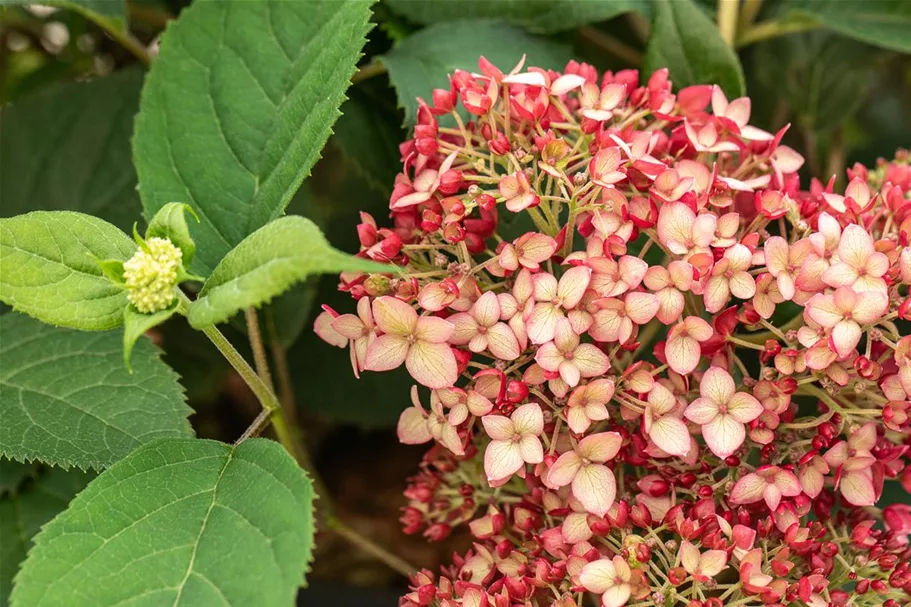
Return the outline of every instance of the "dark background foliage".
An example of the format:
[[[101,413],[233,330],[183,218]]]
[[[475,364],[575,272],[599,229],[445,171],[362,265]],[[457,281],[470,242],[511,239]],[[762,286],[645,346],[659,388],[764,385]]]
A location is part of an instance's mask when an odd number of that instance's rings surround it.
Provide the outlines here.
[[[312,173],[287,210],[312,218],[338,248],[356,252],[358,211],[367,211],[383,222],[399,161],[398,147],[414,120],[415,96],[429,97],[433,88],[448,86],[446,75],[458,68],[473,70],[482,54],[506,71],[525,53],[529,64],[559,69],[571,58],[605,69],[639,68],[645,76],[653,69],[669,67],[675,86],[718,82],[732,98],[746,92],[753,100],[753,124],[772,131],[790,122],[786,142],[806,155],[805,178],[844,180],[844,169],[857,161],[869,165],[911,141],[911,0],[742,0],[735,21],[718,30],[723,18],[712,0],[385,0],[374,6],[374,26],[334,133]],[[189,4],[188,0],[75,0],[58,2],[59,9],[26,7],[14,0],[0,0],[0,216],[10,216],[36,209],[71,209],[96,214],[128,230],[141,214],[129,144],[145,71],[130,47],[154,47],[165,26]],[[336,291],[336,279],[324,276],[292,289],[261,312],[263,324],[276,326],[277,348],[286,349],[294,401],[318,453],[317,462],[340,508],[354,524],[416,564],[436,566],[465,543],[459,536],[440,547],[414,537],[404,542],[396,521],[405,477],[413,473],[422,450],[399,446],[391,429],[409,397],[405,372],[352,376],[347,352],[323,344],[309,328],[320,303],[350,312],[351,299]],[[211,345],[178,317],[154,332],[171,366],[181,374],[195,416],[191,419],[199,435],[233,441],[255,415],[259,406]],[[330,537],[320,540],[310,604],[331,605],[339,595],[339,583],[377,588],[402,583],[390,572]],[[62,486],[58,494],[78,490],[86,476],[33,466],[12,469],[0,462],[0,510],[34,503],[30,534],[65,504],[36,494],[45,486]],[[0,604],[5,604],[7,575],[16,555],[4,552],[0,574]],[[243,349],[243,322],[226,329]],[[350,604],[366,605],[376,594],[354,594]],[[125,34],[111,38],[112,22]]]

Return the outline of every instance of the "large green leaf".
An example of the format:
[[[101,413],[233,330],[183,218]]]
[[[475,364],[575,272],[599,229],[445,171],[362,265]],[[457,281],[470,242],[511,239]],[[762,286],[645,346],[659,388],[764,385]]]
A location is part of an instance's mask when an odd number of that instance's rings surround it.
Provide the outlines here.
[[[129,156],[129,141],[134,116],[137,110],[142,79],[142,71],[130,69],[86,83],[72,83],[55,86],[23,99],[4,109],[0,123],[0,198],[0,216],[8,217],[36,210],[75,210],[98,216],[126,230],[139,218],[141,209],[136,188],[136,176]]]
[[[59,468],[50,468],[37,473],[35,477],[27,479],[13,491],[0,498],[0,591],[0,607],[4,607],[9,604],[9,596],[12,590],[13,578],[32,544],[31,538],[48,522],[61,511],[65,509],[70,500],[89,483],[94,475],[76,470],[65,471]]]
[[[127,301],[126,292],[103,275],[96,260],[111,259],[128,260],[138,247],[126,234],[104,220],[85,214],[68,211],[36,212],[0,220],[0,300],[18,310],[47,323],[85,330],[105,330],[120,326]]]
[[[308,219],[297,216],[286,216],[270,223],[252,234],[224,257],[204,285],[197,299],[190,307],[188,318],[191,325],[199,328],[223,322],[239,311],[266,303],[310,275],[324,273],[357,272],[390,272],[394,267],[351,256],[331,247],[315,224]]]
[[[447,76],[457,69],[476,71],[481,54],[505,72],[509,71],[521,58],[523,54],[527,55],[526,65],[552,69],[563,69],[572,56],[568,48],[547,39],[529,34],[517,27],[498,22],[480,20],[476,21],[460,21],[429,26],[404,41],[380,58],[388,69],[390,79],[397,91],[399,105],[405,109],[407,123],[413,124],[416,118],[418,96],[430,100],[433,88],[448,88]]]
[[[114,333],[87,333],[50,327],[16,314],[0,316],[0,357],[3,361],[0,373],[0,454],[21,461],[35,459],[59,466],[101,469],[120,459],[141,444],[163,437],[193,435],[186,416],[192,411],[186,405],[176,374],[159,359],[160,351],[147,339],[140,339],[133,354],[133,375],[123,367],[121,335]]]
[[[70,9],[76,11],[105,29],[118,32],[126,29],[127,21],[126,8],[124,0],[42,0],[42,4]],[[0,6],[9,5],[31,4],[30,0],[0,0]]]
[[[668,68],[674,85],[678,88],[696,84],[719,84],[729,97],[741,97],[745,91],[744,76],[738,57],[722,38],[716,26],[692,0],[655,1],[653,27],[645,58],[644,71],[646,75],[662,68]]]
[[[313,543],[313,490],[308,477],[280,445],[265,439],[250,439],[235,447],[209,440],[169,439],[143,446],[99,476],[62,513],[36,536],[35,544],[16,579],[11,603],[16,607],[69,606],[102,607],[118,605],[173,606],[232,605],[236,606],[285,607],[292,604],[309,562]]]
[[[789,0],[785,7],[817,19],[831,29],[850,37],[878,46],[911,54],[911,0]]]
[[[317,159],[334,123],[368,31],[371,0],[315,0],[301,3],[272,0],[259,2],[197,2],[188,7],[162,37],[160,55],[150,72],[143,92],[133,145],[142,201],[147,218],[168,202],[188,202],[200,216],[201,224],[190,227],[198,249],[194,269],[206,275],[228,251],[248,235],[280,215]]]
[[[573,29],[582,25],[608,20],[618,15],[633,11],[648,11],[649,0],[462,0],[458,2],[442,0],[386,0],[394,10],[419,23],[434,23],[454,21],[468,17],[503,20],[537,33],[550,33]]]

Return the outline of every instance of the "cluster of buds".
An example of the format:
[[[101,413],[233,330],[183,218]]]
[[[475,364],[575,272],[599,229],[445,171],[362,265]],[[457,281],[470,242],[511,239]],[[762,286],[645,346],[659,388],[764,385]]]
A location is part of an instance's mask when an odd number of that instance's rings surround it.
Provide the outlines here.
[[[673,93],[666,69],[641,82],[637,70],[599,75],[592,66],[570,62],[562,73],[518,66],[506,75],[482,57],[477,74],[459,71],[420,108],[413,138],[400,146],[403,166],[390,201],[392,227],[382,229],[366,214],[358,228],[362,256],[399,266],[395,274],[342,276],[340,288],[356,299],[356,314],[324,308],[314,328],[326,342],[350,350],[354,375],[404,366],[417,383],[398,425],[399,438],[409,444],[434,443],[406,494],[405,531],[441,540],[457,525],[469,526],[475,546],[439,574],[420,571],[400,604],[406,607],[576,607],[595,594],[604,607],[737,606],[898,607],[911,601],[911,505],[876,506],[886,488],[911,491],[911,334],[903,335],[911,315],[911,167],[905,152],[871,170],[856,165],[842,194],[816,180],[803,190],[797,174],[804,158],[781,142],[787,127],[773,134],[749,125],[750,99],[729,100],[718,86],[691,86]]]
[[[141,313],[149,314],[161,311],[170,307],[176,299],[175,287],[178,282],[178,277],[182,270],[182,251],[166,238],[155,237],[145,240],[137,239],[139,247],[134,255],[123,264],[123,278],[129,302]]]

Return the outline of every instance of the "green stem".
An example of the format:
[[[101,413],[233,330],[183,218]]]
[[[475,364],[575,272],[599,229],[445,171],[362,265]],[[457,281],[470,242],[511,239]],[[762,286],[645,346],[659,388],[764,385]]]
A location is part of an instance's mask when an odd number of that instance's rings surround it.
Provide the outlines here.
[[[388,566],[405,577],[409,577],[417,571],[415,567],[403,559],[385,549],[368,538],[355,531],[333,516],[327,516],[325,522],[327,527],[349,542]]]
[[[762,41],[782,36],[819,29],[820,25],[811,21],[799,21],[789,22],[778,19],[771,19],[753,26],[748,29],[737,39],[736,46],[738,49]]]
[[[642,53],[636,49],[630,46],[592,26],[581,26],[578,31],[579,36],[629,64],[636,66],[641,65],[643,58]]]
[[[245,318],[247,326],[249,339],[254,358],[255,367],[258,375],[270,390],[271,392],[275,393],[274,386],[269,369],[268,361],[264,347],[258,319],[258,314],[255,308],[251,307],[245,311]]]
[[[357,70],[351,79],[351,83],[354,84],[374,77],[386,73],[387,70],[384,64],[378,61],[373,62],[363,66]]]
[[[718,0],[717,19],[721,36],[729,47],[734,47],[737,31],[738,18],[740,6],[740,0]]]

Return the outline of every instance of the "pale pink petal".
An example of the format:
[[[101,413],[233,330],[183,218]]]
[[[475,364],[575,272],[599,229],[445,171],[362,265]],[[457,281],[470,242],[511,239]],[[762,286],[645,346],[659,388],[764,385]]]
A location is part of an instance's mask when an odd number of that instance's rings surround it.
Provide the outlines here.
[[[521,353],[517,339],[514,333],[510,327],[504,323],[500,322],[489,328],[486,334],[488,341],[488,350],[498,359],[510,361],[515,360]]]
[[[543,460],[543,448],[539,438],[531,435],[524,435],[518,443],[521,455],[524,461],[531,464],[541,463]]]
[[[787,269],[789,258],[789,246],[786,240],[779,236],[773,236],[768,239],[764,245],[765,259],[766,264],[770,273],[776,277]]]
[[[569,387],[574,387],[578,385],[581,378],[580,372],[577,366],[571,361],[565,361],[560,364],[558,369],[560,376]]]
[[[529,403],[519,407],[512,413],[511,418],[515,426],[516,432],[523,434],[531,434],[537,436],[543,431],[544,423],[543,415],[540,406],[535,403]]]
[[[490,438],[494,440],[504,441],[511,440],[516,432],[514,424],[512,420],[504,416],[496,415],[486,415],[481,420],[484,427],[485,431]]]
[[[609,559],[600,559],[586,564],[579,574],[580,583],[587,591],[598,594],[601,594],[614,586],[614,580],[617,575],[613,562]]]
[[[727,552],[720,550],[709,550],[700,556],[700,567],[702,575],[713,578],[727,566]]]
[[[685,244],[691,237],[694,222],[696,218],[694,212],[685,204],[676,202],[662,206],[657,223],[657,233],[660,241],[672,252],[679,255],[687,253],[689,249]]]
[[[405,361],[406,367],[413,378],[423,385],[436,389],[450,387],[455,383],[458,377],[458,367],[457,362],[450,346],[444,343],[433,343],[418,341],[409,348]]]
[[[412,333],[418,321],[418,316],[415,310],[408,304],[394,297],[384,296],[373,301],[373,314],[376,325],[385,333],[404,336]]]
[[[499,481],[507,479],[518,471],[525,465],[517,442],[495,440],[490,443],[485,451],[484,462],[485,473],[489,482]]]
[[[617,454],[622,446],[623,438],[618,432],[603,432],[591,435],[581,440],[578,445],[576,450],[580,457],[595,463],[603,463],[613,459]]]
[[[798,478],[792,472],[785,470],[780,470],[775,476],[775,483],[784,496],[793,497],[801,494],[801,487]]]
[[[763,498],[770,510],[774,512],[780,504],[782,495],[780,490],[776,485],[767,483],[763,489]]]
[[[526,322],[527,335],[533,344],[542,344],[547,342],[553,340],[557,323],[557,321],[564,316],[559,309],[549,302],[535,304],[531,315]]]
[[[862,324],[870,324],[878,320],[884,315],[887,310],[889,305],[887,296],[883,293],[878,291],[865,291],[858,293],[857,300],[852,312],[852,316],[855,321]]]
[[[631,595],[631,585],[624,583],[612,587],[603,594],[601,599],[602,607],[622,607],[626,605]]]
[[[477,300],[472,308],[471,313],[477,323],[488,328],[500,320],[500,306],[496,294],[489,290]]]
[[[857,506],[871,506],[875,504],[876,500],[876,495],[871,476],[868,470],[862,471],[854,471],[845,473],[841,478],[839,485],[840,490],[845,499],[851,504]]]
[[[464,455],[465,451],[461,440],[455,427],[447,423],[443,423],[440,431],[439,442],[448,449],[455,455]]]
[[[572,363],[577,367],[582,377],[588,378],[605,374],[610,367],[608,356],[595,346],[591,344],[582,344],[577,347],[573,353]]]
[[[696,398],[685,410],[685,417],[691,421],[698,424],[703,425],[707,424],[714,420],[719,414],[719,405],[710,398]]]
[[[546,273],[540,273],[533,276],[533,292],[534,296],[537,301],[550,301],[557,297],[558,287],[558,281],[552,274]],[[525,300],[519,297],[519,293],[515,295],[520,302]],[[519,274],[520,279],[525,271]],[[517,287],[519,283],[518,277],[516,283]]]
[[[431,316],[419,317],[414,330],[414,336],[417,340],[432,343],[441,344],[447,342],[454,332],[454,327],[452,323],[439,317]]]
[[[856,268],[846,263],[834,263],[824,271],[821,278],[828,286],[835,287],[852,286],[858,280],[859,276]]]
[[[699,342],[705,341],[711,338],[714,334],[714,330],[711,325],[701,318],[695,316],[691,316],[684,319],[684,324],[687,334]]]
[[[685,298],[683,294],[675,289],[671,288],[661,289],[656,295],[659,297],[659,308],[656,314],[657,318],[664,324],[671,324],[679,320],[685,306]]]
[[[540,263],[549,259],[557,249],[558,245],[554,239],[546,235],[538,233],[534,233],[531,237],[522,244],[522,259],[536,263]]]
[[[573,329],[571,324],[566,318],[560,318],[557,322],[554,334],[554,343],[561,352],[570,353],[579,345],[580,339]]]
[[[723,459],[733,454],[743,443],[745,439],[745,426],[728,415],[720,415],[702,427],[702,433],[707,445],[716,456]]]
[[[688,374],[698,366],[701,354],[701,349],[698,342],[693,338],[689,336],[681,336],[667,341],[665,349],[665,354],[670,368],[679,374],[684,375]]]
[[[714,276],[708,280],[704,294],[704,299],[705,307],[708,312],[713,313],[720,311],[730,299],[729,280],[723,276]]]
[[[554,372],[558,371],[561,363],[565,360],[563,354],[553,342],[549,342],[540,346],[535,356],[535,360],[541,367],[547,371]]]
[[[843,320],[835,325],[832,331],[832,342],[836,350],[840,357],[845,357],[855,350],[862,336],[862,332],[857,323],[851,320]]]
[[[733,504],[749,504],[761,501],[763,490],[768,483],[758,475],[751,473],[743,477],[737,481],[732,489],[729,501]]]
[[[331,327],[338,333],[348,339],[354,340],[363,336],[366,328],[362,320],[357,316],[353,314],[344,314],[331,321]],[[324,312],[323,314],[328,314]]]
[[[843,230],[838,247],[838,255],[841,261],[855,268],[865,268],[868,257],[875,252],[872,238],[866,229],[856,224],[850,224]]]
[[[593,464],[582,467],[575,476],[572,482],[572,492],[586,510],[598,516],[604,516],[613,504],[616,496],[616,482],[612,472],[606,466]]]
[[[813,500],[821,493],[824,486],[824,475],[810,466],[806,466],[800,470],[800,474],[799,479],[803,492]]]
[[[805,311],[808,317],[819,325],[825,328],[829,328],[833,327],[842,320],[844,316],[841,310],[838,309],[832,297],[822,294],[815,294],[807,303]]]
[[[648,437],[661,449],[670,455],[685,457],[689,452],[691,443],[689,433],[686,424],[681,420],[672,416],[664,416],[652,422]]]
[[[761,415],[764,409],[757,399],[745,392],[736,392],[730,399],[727,404],[727,413],[737,421],[744,424],[753,421]]]
[[[701,396],[709,399],[716,404],[726,404],[735,393],[736,387],[733,379],[727,371],[720,367],[714,366],[705,372],[700,382],[699,387]]]
[[[325,311],[319,314],[314,323],[314,332],[325,342],[336,347],[343,348],[347,346],[349,338],[342,334],[333,327],[333,322],[338,318]]]
[[[744,271],[740,271],[734,273],[729,282],[729,286],[732,294],[741,299],[750,299],[756,294],[756,284],[754,278],[748,273]]]
[[[682,566],[688,573],[692,574],[699,570],[700,562],[700,553],[698,548],[687,540],[682,540],[679,550],[679,554]]]
[[[417,407],[408,407],[402,413],[399,419],[397,427],[397,434],[399,441],[405,444],[421,444],[430,441],[432,437],[427,425],[424,411]]]
[[[399,367],[405,360],[410,348],[407,338],[392,334],[386,334],[378,337],[368,348],[364,365],[365,370],[378,371],[387,371]]]
[[[628,294],[625,299],[625,304],[627,315],[632,321],[640,325],[646,324],[655,316],[660,306],[660,302],[657,296],[651,293],[641,292],[633,292]]]
[[[570,484],[582,465],[582,461],[575,451],[568,451],[560,456],[549,470],[546,476],[547,485],[554,488],[558,488]]]
[[[567,414],[567,421],[568,425],[572,431],[578,434],[585,432],[591,426],[591,419],[587,416],[586,407],[578,406],[573,407],[569,407]]]
[[[454,345],[465,345],[478,334],[478,324],[469,313],[462,312],[452,315],[447,319],[453,326],[453,332],[448,341]]]
[[[574,308],[580,301],[591,280],[592,270],[584,266],[576,266],[566,271],[560,279],[558,289],[558,295],[562,301],[562,309],[568,309]]]

